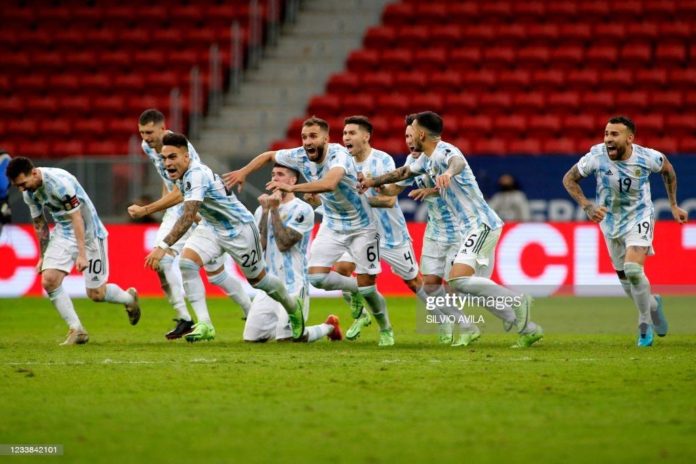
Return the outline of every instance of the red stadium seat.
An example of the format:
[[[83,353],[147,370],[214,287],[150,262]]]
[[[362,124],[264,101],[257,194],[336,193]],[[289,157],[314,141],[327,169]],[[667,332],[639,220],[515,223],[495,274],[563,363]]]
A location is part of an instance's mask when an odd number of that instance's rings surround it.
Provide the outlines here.
[[[123,95],[106,95],[97,99],[93,103],[93,112],[100,117],[112,117],[115,115],[120,114],[129,109],[125,107],[126,102]],[[138,114],[148,107],[158,108],[162,111],[164,110],[158,105],[146,105],[142,100],[138,100],[139,104],[135,110],[134,114]]]
[[[0,98],[0,114],[14,117],[18,116],[23,115],[25,111],[25,107],[24,100],[16,95],[13,95],[6,98]]]
[[[643,3],[644,17],[659,20],[670,20],[674,19],[676,11],[677,11],[675,2],[670,0],[660,0],[656,1],[649,1]]]
[[[404,92],[408,93],[415,92],[419,92],[429,87],[428,86],[430,83],[430,89],[434,89],[434,79],[440,75],[440,73],[435,74],[430,82],[424,73],[399,73],[397,72],[394,78],[394,89],[399,92]]]
[[[526,115],[542,113],[545,109],[546,98],[544,92],[534,91],[529,92],[523,91],[521,92],[513,93],[513,98],[512,105],[516,113],[526,114]]]
[[[469,114],[474,112],[478,107],[478,99],[475,93],[468,92],[461,92],[463,93],[447,94],[447,98],[445,100],[445,104],[448,112],[451,112],[461,114]]]
[[[455,2],[448,5],[448,14],[451,22],[458,24],[477,24],[480,14],[479,4],[476,2]]]
[[[447,61],[447,51],[443,48],[429,48],[425,50],[418,51],[418,57],[419,65],[428,68],[442,68],[446,67]]]
[[[651,62],[652,56],[652,47],[646,43],[636,42],[638,43],[629,43],[624,45],[620,53],[620,57],[621,61],[626,63],[633,67],[642,67],[646,66]]]
[[[577,19],[577,4],[573,2],[549,2],[545,4],[546,8],[546,16],[550,22],[559,23],[569,23],[573,20]]]
[[[513,15],[512,2],[502,1],[498,1],[494,2],[482,2],[479,9],[482,19],[491,21],[492,20],[499,21],[501,22],[513,19]]]
[[[505,155],[507,152],[507,146],[505,141],[501,139],[495,138],[489,139],[479,139],[473,142],[471,152],[474,155]]]
[[[637,143],[640,145],[657,150],[667,155],[673,154],[679,152],[679,146],[677,141],[674,137],[668,136],[670,137],[649,137],[637,139]]]
[[[575,115],[569,115],[562,118],[562,131],[564,135],[571,138],[582,137],[588,137],[599,132],[600,126],[596,124],[594,117],[586,114],[577,114]]]
[[[598,45],[614,45],[622,43],[627,36],[626,26],[620,21],[618,22],[605,22],[607,23],[599,22],[593,25],[593,43]]]
[[[339,113],[341,110],[341,101],[338,96],[330,95],[320,95],[312,98],[309,103],[307,109],[307,113],[320,115],[333,114]],[[347,98],[352,98],[352,95]]]
[[[58,107],[58,101],[56,97],[50,96],[44,97],[31,97],[27,98],[25,106],[28,111],[33,113],[40,114],[44,116],[51,116],[57,113]]]
[[[684,21],[670,21],[666,22],[660,23],[658,27],[658,33],[660,40],[669,42],[676,41],[683,41],[688,43],[693,38],[694,29],[691,23]]]
[[[373,101],[373,104],[370,111],[375,111],[378,107],[380,115],[389,116],[402,116],[402,117],[410,111],[406,97],[398,94],[392,94],[388,95],[379,95],[376,100],[376,106]]]
[[[578,152],[578,144],[572,139],[565,137],[559,138],[549,138],[543,142],[542,151],[548,154],[574,154]]]
[[[406,70],[410,68],[414,59],[412,50],[405,48],[394,48],[392,49],[383,50],[380,57],[378,69],[388,70],[397,72]]]
[[[561,45],[551,53],[551,59],[555,69],[556,67],[565,69],[570,68],[575,68],[580,66],[584,59],[584,50],[582,46],[576,45]]]
[[[560,89],[565,87],[565,74],[563,71],[555,69],[551,69],[547,70],[541,70],[533,71],[532,76],[532,80],[538,88],[549,89]]]
[[[558,134],[561,128],[560,118],[555,115],[547,114],[545,115],[533,115],[528,117],[527,121],[528,133],[530,136],[544,138]]]
[[[551,52],[548,46],[542,45],[537,46],[530,46],[522,48],[518,51],[517,58],[517,65],[523,68],[536,69],[546,66],[551,61]]]
[[[380,59],[379,52],[375,50],[357,50],[350,53],[347,62],[348,70],[355,72],[368,72],[378,68],[380,64]]]
[[[348,72],[342,72],[344,73],[333,74],[330,78],[327,84],[327,93],[342,94],[349,94],[356,91],[358,84],[359,74]]]
[[[497,76],[497,87],[506,90],[524,90],[531,86],[531,73],[526,70],[518,69],[516,70],[504,70],[499,72]]]
[[[382,16],[382,22],[386,25],[408,25],[414,23],[415,13],[415,8],[413,5],[404,3],[392,3],[385,6]]]
[[[633,38],[632,42],[650,42],[656,40],[659,35],[658,27],[656,23],[650,22],[628,22],[626,28],[627,36]]]
[[[51,89],[57,93],[64,94],[74,92],[80,89],[79,76],[78,74],[53,74],[49,76],[48,84]]]
[[[592,67],[602,67],[600,68],[614,67],[619,55],[617,47],[611,44],[601,44],[590,47],[586,52],[585,57],[585,62]]]
[[[579,108],[581,100],[579,92],[575,91],[567,91],[565,92],[552,92],[547,95],[547,107],[558,112],[567,113],[574,112]]]
[[[72,115],[74,114],[83,116],[87,114],[91,111],[91,103],[89,98],[81,95],[66,95],[60,99],[59,103],[62,114]]]
[[[473,71],[466,73],[462,73],[461,76],[462,87],[467,90],[476,91],[487,88],[494,88],[496,80],[495,75],[492,71],[483,69],[485,70]]]
[[[535,155],[541,153],[541,142],[536,139],[522,138],[524,139],[511,139],[508,144],[508,149],[509,153],[514,154],[526,154]]]
[[[648,92],[642,91],[636,91],[632,92],[624,92],[616,94],[616,109],[619,114],[635,114],[642,113],[648,106],[649,96]]]
[[[442,95],[433,93],[427,93],[425,94],[420,94],[414,95],[411,99],[410,106],[413,107],[415,112],[428,111],[433,111],[441,114],[444,106],[444,99]]]
[[[67,120],[64,118],[48,118],[43,120],[42,119],[40,126],[39,126],[41,133],[46,135],[50,137],[65,137],[71,134],[72,128],[69,120]]]
[[[676,137],[680,137],[689,136],[696,137],[696,118],[689,114],[669,114],[666,118],[665,130],[669,134]]]
[[[97,68],[97,53],[93,50],[86,50],[84,51],[76,51],[72,53],[69,53],[64,57],[66,65],[73,71],[78,70],[85,71]]]
[[[73,126],[74,131],[79,134],[89,135],[93,137],[97,136],[97,137],[106,132],[106,126],[105,122],[101,119],[94,118],[88,119],[83,119],[79,118],[74,121]]]
[[[679,152],[686,154],[696,154],[696,137],[689,135],[678,139],[679,141]]]
[[[439,3],[419,3],[421,2],[415,4],[415,8],[418,19],[418,23],[427,25],[428,26],[439,26],[442,24],[447,22],[448,18],[448,13],[447,6]]]
[[[504,68],[510,68],[515,61],[515,49],[511,46],[496,46],[498,47],[485,48],[483,51],[483,64],[487,69]]]
[[[660,91],[651,93],[650,106],[656,111],[663,112],[666,114],[672,114],[679,111],[684,105],[684,99],[681,91]]]
[[[496,42],[500,44],[518,46],[526,40],[527,34],[525,26],[520,23],[517,22],[509,24],[501,24],[496,26]],[[522,3],[527,4],[526,2],[522,2]]]
[[[655,61],[658,66],[662,66],[673,67],[680,66],[686,62],[687,56],[687,50],[685,45],[681,43],[663,43],[657,45],[655,52]]]
[[[491,133],[493,128],[493,120],[490,116],[484,115],[468,115],[461,117],[458,121],[459,133],[469,136],[484,136]]]
[[[24,156],[31,158],[40,158],[51,157],[52,153],[52,145],[48,142],[34,139],[26,142],[22,142],[19,148],[19,153]]]
[[[674,69],[670,70],[669,81],[671,86],[678,88],[688,88],[692,87],[694,82],[696,82],[696,68],[690,68],[688,69]],[[696,58],[693,54],[692,52],[692,57]]]
[[[345,96],[341,99],[341,106],[338,111],[334,111],[334,113],[353,114],[360,114],[370,116],[375,109],[377,102],[375,96],[364,94],[359,94],[355,95]]]
[[[474,45],[467,45],[451,50],[450,54],[449,63],[450,68],[454,70],[466,72],[471,70],[473,68],[478,67],[482,60],[482,54],[480,49]]]
[[[560,44],[566,43],[567,44],[582,44],[589,43],[592,39],[592,31],[591,26],[587,23],[570,22],[563,25],[559,39]],[[576,17],[573,21],[577,21]]]
[[[399,46],[411,49],[423,49],[423,44],[428,43],[430,36],[430,27],[416,25],[401,26],[398,31],[398,35],[397,39]]]
[[[526,35],[525,39],[531,43],[536,44],[547,44],[556,43],[560,36],[560,25],[554,22],[546,23],[535,23],[537,22],[526,25]],[[524,48],[518,51],[518,56],[524,49]]]
[[[387,72],[375,72],[373,73],[367,73],[362,76],[360,84],[361,91],[373,94],[377,94],[390,92],[395,84],[391,73]]]
[[[608,91],[590,91],[585,92],[582,96],[582,108],[593,114],[601,113],[602,114],[606,114],[614,112],[615,104],[615,93]]]
[[[496,130],[496,134],[500,133],[504,138],[515,137],[522,137],[526,130],[526,118],[519,115],[504,115],[494,118],[494,126]]]
[[[466,157],[473,155],[471,152],[472,147],[472,143],[469,138],[461,137],[457,137],[452,139],[450,143],[457,147]]]
[[[60,157],[66,157],[84,154],[85,146],[83,142],[79,140],[70,139],[68,140],[60,140],[56,141],[51,144],[51,150],[55,156],[56,155]]]
[[[544,2],[514,2],[512,5],[512,11],[513,17],[523,23],[538,23],[546,17],[546,6]]]
[[[597,20],[601,19],[607,16],[612,10],[605,2],[601,1],[585,1],[581,2],[578,2],[578,7],[577,11],[579,17],[593,18]]]
[[[109,137],[118,138],[127,138],[132,135],[136,134],[138,128],[137,123],[137,119],[131,118],[124,118],[122,119],[111,119],[107,124],[107,129]]]
[[[429,43],[432,47],[437,48],[445,47],[450,49],[454,49],[461,43],[463,35],[463,28],[457,24],[444,24],[437,27],[432,30],[430,36]]]
[[[7,131],[17,136],[35,138],[38,131],[38,124],[36,120],[30,119],[12,119],[7,122]]]
[[[393,27],[380,25],[368,29],[366,33],[363,41],[365,48],[384,49],[388,49],[399,45],[397,41],[397,32]]]
[[[492,93],[488,92],[479,95],[479,104],[481,112],[486,113],[506,113],[510,111],[512,106],[512,98],[510,94],[505,92],[496,92]]]
[[[664,88],[667,83],[667,71],[664,69],[638,69],[635,74],[637,84],[640,88],[649,89],[657,89]]]
[[[463,29],[462,34],[462,41],[468,44],[474,44],[478,46],[482,44],[489,44],[493,42],[495,38],[495,31],[492,25],[484,23],[475,23]]]
[[[639,127],[639,133],[641,137],[644,135],[650,137],[659,137],[663,135],[665,122],[664,117],[660,114],[650,114],[648,115],[640,115],[636,117],[635,122],[638,129]]]
[[[602,89],[622,91],[633,86],[634,82],[634,72],[626,69],[616,69],[614,70],[606,70],[599,73],[600,82],[600,86]]]
[[[461,74],[455,71],[444,71],[435,73],[430,76],[429,89],[434,92],[439,92],[447,94],[457,92],[460,90],[461,84]]]
[[[583,69],[581,70],[570,70],[567,75],[566,80],[567,84],[577,89],[588,89],[597,87],[599,83],[599,72],[595,69]]]
[[[125,155],[128,151],[128,142],[118,142],[111,140],[99,140],[97,141],[93,141],[88,143],[85,149],[87,154],[98,155]]]

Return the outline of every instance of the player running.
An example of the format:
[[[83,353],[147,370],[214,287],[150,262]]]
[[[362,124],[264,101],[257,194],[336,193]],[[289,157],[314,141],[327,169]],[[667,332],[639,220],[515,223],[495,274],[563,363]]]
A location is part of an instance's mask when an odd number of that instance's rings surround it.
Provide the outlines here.
[[[125,291],[115,284],[107,283],[109,271],[108,258],[107,233],[90,199],[75,177],[63,169],[55,168],[34,167],[32,161],[24,157],[16,157],[11,160],[7,167],[7,175],[13,185],[23,192],[24,201],[29,207],[36,233],[40,244],[42,254],[36,268],[41,274],[42,285],[52,303],[69,327],[67,338],[61,345],[83,344],[88,342],[89,337],[80,320],[69,297],[62,287],[63,280],[73,267],[84,274],[87,296],[95,302],[106,302],[124,305],[131,325],[137,325],[141,314],[136,290],[132,287]],[[44,208],[48,210],[57,227],[51,233],[43,212]]]
[[[585,156],[564,175],[563,186],[585,211],[590,220],[600,225],[612,262],[625,293],[632,299],[638,310],[638,332],[637,347],[650,347],[653,342],[653,332],[662,337],[668,333],[668,323],[664,314],[662,297],[651,294],[650,284],[644,272],[645,258],[654,254],[652,243],[654,232],[654,209],[651,199],[649,177],[652,172],[660,172],[665,185],[674,219],[682,224],[687,222],[687,212],[678,206],[676,194],[676,172],[663,153],[633,143],[636,131],[635,123],[625,115],[610,118],[605,128],[604,143],[593,146]],[[596,204],[587,199],[579,184],[580,180],[594,174],[597,184]]]

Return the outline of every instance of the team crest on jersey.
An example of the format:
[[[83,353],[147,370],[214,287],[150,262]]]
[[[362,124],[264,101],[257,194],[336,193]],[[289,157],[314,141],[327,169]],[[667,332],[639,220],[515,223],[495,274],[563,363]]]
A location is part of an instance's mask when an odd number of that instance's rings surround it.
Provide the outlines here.
[[[641,168],[636,168],[635,170],[635,174],[636,176],[640,176],[642,173],[642,172]]]

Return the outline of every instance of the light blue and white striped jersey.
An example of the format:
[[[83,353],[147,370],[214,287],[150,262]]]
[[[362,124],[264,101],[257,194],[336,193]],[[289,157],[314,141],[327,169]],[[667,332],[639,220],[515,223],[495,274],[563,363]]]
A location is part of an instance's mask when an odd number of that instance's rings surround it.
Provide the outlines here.
[[[454,217],[447,204],[440,196],[431,195],[425,198],[427,209],[428,218],[425,232],[425,236],[431,240],[447,244],[457,243],[460,241],[458,220]],[[419,189],[430,188],[435,188],[435,183],[429,175],[425,174],[419,176],[407,179],[396,184],[403,186],[414,186]],[[418,159],[409,154],[404,164],[406,167],[411,165]],[[421,157],[426,155],[421,154]]]
[[[231,191],[227,191],[220,177],[212,172],[208,166],[196,161],[191,161],[187,170],[181,178],[175,182],[183,194],[185,201],[201,201],[199,213],[206,221],[207,225],[213,228],[218,235],[229,238],[235,238],[239,233],[238,224],[254,222],[253,216]]]
[[[364,196],[359,194],[356,187],[357,181],[357,170],[349,152],[340,144],[331,143],[326,146],[327,153],[322,164],[311,162],[308,157],[303,147],[276,151],[275,159],[277,163],[294,169],[301,173],[306,181],[311,182],[323,178],[330,169],[337,167],[344,169],[344,175],[337,186],[336,190],[319,194],[323,208],[323,220],[332,231],[340,233],[351,233],[365,228],[374,223],[368,203]]]
[[[290,294],[299,293],[304,287],[305,293],[309,290],[307,274],[307,250],[314,223],[314,212],[311,206],[302,200],[297,198],[279,206],[279,213],[283,226],[291,228],[301,234],[302,238],[289,250],[282,252],[277,245],[271,217],[269,213],[267,227],[267,242],[265,256],[267,272],[281,278]],[[254,215],[257,224],[259,224],[262,217],[262,208],[258,207]]]
[[[632,154],[626,161],[612,161],[608,156],[606,147],[603,143],[591,147],[590,152],[583,156],[577,164],[580,174],[585,178],[594,172],[597,184],[597,195],[596,199],[598,206],[605,206],[608,211],[600,226],[604,234],[610,238],[617,238],[626,234],[637,224],[646,221],[652,222],[654,215],[654,209],[651,198],[649,177],[652,172],[659,172],[663,167],[665,157],[661,152],[634,144]]]
[[[40,217],[43,213],[44,206],[49,212],[57,225],[53,232],[71,240],[75,239],[74,231],[70,217],[71,212],[79,210],[85,225],[85,241],[91,241],[96,238],[103,239],[107,237],[107,231],[99,218],[95,208],[87,194],[74,176],[65,170],[58,168],[43,168],[38,168],[42,176],[42,184],[35,192],[23,191],[24,202],[29,206],[32,218]]]
[[[11,158],[8,154],[0,154],[0,199],[4,199],[8,197],[8,193],[10,185],[10,182],[6,174],[6,170]]]
[[[434,179],[447,170],[449,161],[454,157],[461,158],[465,163],[464,169],[457,175],[451,178],[450,187],[439,193],[459,222],[460,234],[464,235],[475,228],[485,225],[494,230],[503,226],[503,222],[485,200],[479,188],[473,173],[461,151],[453,145],[440,140],[430,158],[422,154],[410,167],[412,172],[420,174],[428,174]]]
[[[143,140],[141,144],[142,150],[154,166],[158,174],[162,179],[168,191],[172,190],[174,183],[169,177],[167,173],[160,155]],[[201,161],[199,155],[189,140],[188,145],[188,151],[190,159],[196,161]],[[183,211],[183,204],[181,203],[168,209],[172,210],[178,218]],[[172,131],[166,131],[170,133]]]
[[[377,224],[378,231],[380,238],[380,247],[391,249],[398,247],[411,240],[403,213],[397,201],[393,207],[389,208],[382,208],[370,207]],[[362,162],[353,159],[358,171],[363,173],[366,176],[376,177],[395,170],[395,164],[393,158],[385,152],[373,148],[367,158]],[[364,193],[367,198],[373,197],[379,194],[375,188],[371,188]]]

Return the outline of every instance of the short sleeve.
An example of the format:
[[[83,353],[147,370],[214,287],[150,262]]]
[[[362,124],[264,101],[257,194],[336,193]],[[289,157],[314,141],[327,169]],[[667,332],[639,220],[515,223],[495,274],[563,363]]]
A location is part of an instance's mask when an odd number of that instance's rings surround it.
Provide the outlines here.
[[[203,171],[197,170],[188,172],[182,182],[184,201],[203,201],[205,196],[205,183]]]
[[[598,167],[598,157],[593,155],[592,153],[587,153],[578,161],[577,166],[580,173],[583,177],[587,177],[593,173]]]
[[[303,150],[303,148],[298,148],[294,149],[285,149],[276,151],[275,158],[275,162],[282,165],[296,170],[300,172],[303,172],[302,166],[300,164],[298,150]]]
[[[286,221],[286,226],[304,235],[306,233],[312,230],[314,223],[314,212],[312,208],[309,204],[303,202],[299,202],[297,207],[292,210],[290,215]]]
[[[453,158],[459,158],[465,161],[466,161],[464,156],[460,150],[455,147],[447,147],[449,148],[445,148],[443,153],[444,157],[445,165],[449,165],[450,160]]]
[[[255,223],[258,225],[260,222],[262,215],[262,207],[260,206],[255,210],[254,215]]]
[[[327,170],[330,170],[334,168],[338,167],[342,168],[345,172],[349,172],[349,164],[350,162],[349,155],[340,150],[338,150],[333,153],[329,154],[328,158],[326,162]]]
[[[52,183],[52,190],[57,193],[64,211],[71,212],[80,208],[81,207],[81,203],[78,197],[74,183],[67,179],[61,178],[55,178],[49,181]]]
[[[35,200],[30,196],[29,192],[25,191],[23,193],[23,198],[24,202],[29,206],[30,212],[32,218],[36,218],[42,215],[42,206]]]
[[[659,172],[663,169],[665,158],[664,154],[658,151],[654,150],[649,150],[647,154],[647,162],[649,169],[653,172]]]
[[[426,161],[428,156],[422,155],[411,164],[409,166],[410,171],[415,174],[427,174],[427,165]]]

